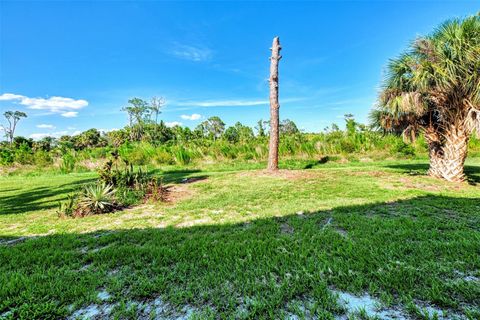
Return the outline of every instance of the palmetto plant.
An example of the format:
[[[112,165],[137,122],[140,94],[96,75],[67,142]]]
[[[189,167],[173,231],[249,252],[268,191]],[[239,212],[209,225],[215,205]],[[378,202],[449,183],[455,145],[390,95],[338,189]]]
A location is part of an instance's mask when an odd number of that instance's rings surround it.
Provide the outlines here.
[[[373,124],[388,131],[401,132],[405,137],[413,138],[420,132],[424,133],[429,148],[430,166],[429,175],[452,181],[460,181],[466,179],[463,171],[468,142],[473,132],[480,133],[480,15],[445,22],[429,36],[417,39],[405,54],[391,61],[387,68],[388,72],[379,99],[378,106],[370,113]]]
[[[57,213],[59,217],[63,217],[68,216],[66,217],[71,217],[75,216],[77,208],[77,204],[78,200],[77,194],[68,194],[67,197],[66,201],[60,203],[58,208]]]
[[[101,183],[103,184],[98,184],[87,186],[84,188],[78,200],[78,208],[82,215],[97,214],[103,213],[110,212],[114,210],[116,206],[116,202],[115,195],[116,191],[112,185]]]

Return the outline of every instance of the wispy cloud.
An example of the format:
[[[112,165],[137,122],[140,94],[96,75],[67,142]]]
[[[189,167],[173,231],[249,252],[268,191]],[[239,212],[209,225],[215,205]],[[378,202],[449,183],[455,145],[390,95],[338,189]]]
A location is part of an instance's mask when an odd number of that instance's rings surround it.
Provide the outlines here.
[[[64,135],[68,135],[70,133],[67,131],[58,131],[58,132],[40,133],[34,133],[29,135],[29,137],[35,140],[39,140],[44,138],[47,137],[53,137],[58,138]]]
[[[269,103],[268,100],[218,100],[216,101],[200,101],[178,102],[177,104],[178,106],[201,107],[227,107],[248,106],[265,105]]]
[[[44,129],[52,129],[52,130],[56,128],[54,125],[46,124],[40,124],[36,126],[37,128]]]
[[[178,58],[191,61],[198,62],[206,61],[211,59],[213,52],[209,48],[205,47],[187,45],[175,43],[172,50],[169,52],[173,55]]]
[[[71,98],[56,96],[51,97],[47,98],[31,98],[26,96],[15,94],[9,93],[5,93],[0,96],[0,101],[13,101],[21,105],[25,106],[29,109],[38,110],[43,110],[47,111],[51,113],[59,114],[65,117],[73,117],[77,116],[78,112],[72,110],[79,110],[87,106],[88,106],[88,101],[81,99],[76,100]]]
[[[172,121],[174,122],[165,122],[165,124],[167,127],[171,127],[180,126],[182,125],[182,123],[177,121]]]
[[[79,112],[72,111],[67,112],[61,113],[61,116],[68,118],[70,118],[77,117],[78,113]]]
[[[264,99],[229,99],[227,100],[211,100],[195,101],[173,102],[172,105],[183,107],[244,107],[253,106],[268,105],[270,100]],[[280,104],[304,100],[304,98],[286,98],[284,99],[280,99]]]
[[[295,109],[301,110],[306,109],[322,109],[335,111],[350,110],[355,107],[361,107],[367,105],[371,105],[375,98],[367,96],[366,97],[362,97],[342,100],[330,101],[324,103],[308,105],[297,106]]]
[[[195,114],[189,115],[181,115],[181,118],[185,120],[192,120],[192,121],[201,119],[203,117],[199,114],[193,113]]]

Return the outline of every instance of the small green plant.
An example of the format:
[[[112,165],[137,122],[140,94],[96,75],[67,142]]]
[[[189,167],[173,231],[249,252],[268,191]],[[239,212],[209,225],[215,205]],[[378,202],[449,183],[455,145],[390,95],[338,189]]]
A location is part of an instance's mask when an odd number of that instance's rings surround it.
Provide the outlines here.
[[[67,200],[59,203],[59,207],[57,211],[58,216],[61,217],[74,217],[77,210],[78,196],[78,195],[74,193],[72,194],[67,195]]]
[[[116,201],[115,195],[116,191],[113,186],[105,183],[99,183],[101,184],[90,185],[85,187],[80,194],[78,201],[78,207],[79,215],[84,216],[92,214],[98,214],[111,212],[118,208],[119,206]]]
[[[167,190],[163,185],[163,180],[164,179],[155,177],[150,180],[147,184],[145,190],[145,197],[144,195],[145,200],[162,201],[166,201],[167,191]]]

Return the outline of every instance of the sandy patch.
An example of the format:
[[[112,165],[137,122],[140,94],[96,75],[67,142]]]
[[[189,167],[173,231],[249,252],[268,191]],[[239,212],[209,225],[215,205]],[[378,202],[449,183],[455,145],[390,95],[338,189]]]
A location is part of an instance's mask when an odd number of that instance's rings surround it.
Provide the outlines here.
[[[309,170],[291,170],[281,169],[274,172],[266,170],[256,170],[244,171],[236,174],[237,176],[242,177],[270,177],[286,179],[291,180],[296,180],[313,178],[317,178],[324,175],[322,172],[315,171]]]

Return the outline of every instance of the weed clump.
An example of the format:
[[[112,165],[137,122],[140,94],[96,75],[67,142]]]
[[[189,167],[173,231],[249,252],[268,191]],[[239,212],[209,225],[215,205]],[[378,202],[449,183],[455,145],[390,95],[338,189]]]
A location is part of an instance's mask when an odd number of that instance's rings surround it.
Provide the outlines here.
[[[157,177],[152,177],[140,168],[135,170],[133,166],[128,160],[120,159],[119,153],[115,151],[111,153],[112,159],[106,162],[103,168],[98,171],[99,176],[98,181],[92,184],[84,186],[79,192],[69,195],[66,201],[60,203],[59,208],[57,212],[60,217],[81,217],[96,214],[109,213],[138,203],[143,200],[163,201],[165,190],[162,179]]]

